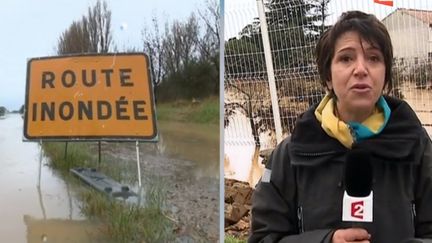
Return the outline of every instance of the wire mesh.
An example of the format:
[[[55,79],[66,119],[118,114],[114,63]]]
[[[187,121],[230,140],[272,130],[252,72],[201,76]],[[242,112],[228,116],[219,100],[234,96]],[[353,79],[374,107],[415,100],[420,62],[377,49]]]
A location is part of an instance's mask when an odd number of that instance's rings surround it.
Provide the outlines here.
[[[393,90],[392,94],[406,100],[417,114],[426,129],[432,133],[432,1],[424,0],[395,1],[393,6],[380,5],[373,0],[264,0],[268,29],[277,93],[277,97],[281,119],[283,136],[288,136],[292,131],[296,118],[313,104],[319,102],[325,93],[321,85],[314,60],[314,51],[317,40],[322,32],[334,23],[343,12],[350,10],[358,10],[373,14],[384,23],[390,34],[394,48]],[[225,45],[224,61],[225,65],[224,83],[225,121],[225,150],[230,151],[229,147],[254,146],[260,149],[272,148],[276,145],[274,121],[270,99],[269,87],[260,28],[260,21],[256,5],[262,0],[227,0],[225,4],[225,23],[224,27]]]

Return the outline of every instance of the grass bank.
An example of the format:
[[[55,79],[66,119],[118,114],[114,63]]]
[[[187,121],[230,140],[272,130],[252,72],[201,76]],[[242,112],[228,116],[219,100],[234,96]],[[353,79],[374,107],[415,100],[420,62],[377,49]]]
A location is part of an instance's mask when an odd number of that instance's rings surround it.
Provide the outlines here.
[[[108,242],[172,242],[174,238],[174,226],[171,220],[163,214],[163,209],[166,196],[164,182],[159,178],[153,175],[145,175],[145,192],[144,205],[139,206],[125,203],[115,200],[109,198],[103,194],[87,186],[83,186],[82,182],[70,175],[69,170],[72,167],[95,167],[95,161],[97,161],[92,152],[90,143],[68,143],[68,152],[66,158],[64,155],[65,142],[45,142],[43,146],[45,153],[50,159],[50,166],[60,172],[64,179],[76,185],[78,197],[81,201],[81,212],[89,218],[102,222],[104,226],[101,231],[106,237]],[[103,162],[100,166],[100,170],[111,177],[121,182],[131,177],[121,173],[121,171],[125,171],[125,166],[132,166],[119,163],[113,159],[104,155]]]
[[[227,243],[245,243],[248,241],[241,239],[239,239],[233,236],[229,235],[225,235],[225,237],[224,242]]]
[[[218,124],[220,117],[220,111],[219,106],[220,102],[219,97],[211,97],[201,100],[183,100],[168,102],[162,102],[157,104],[156,107],[157,119],[163,121],[177,121],[182,122],[205,123]]]

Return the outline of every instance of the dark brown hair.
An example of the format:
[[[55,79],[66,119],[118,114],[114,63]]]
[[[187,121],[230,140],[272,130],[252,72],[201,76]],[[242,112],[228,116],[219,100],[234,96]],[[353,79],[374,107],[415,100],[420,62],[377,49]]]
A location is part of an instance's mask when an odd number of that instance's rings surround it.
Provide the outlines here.
[[[322,85],[327,89],[327,81],[331,81],[331,64],[334,54],[336,41],[343,33],[350,31],[354,31],[358,33],[360,37],[368,42],[373,46],[379,49],[383,53],[386,71],[385,72],[385,77],[384,88],[387,87],[387,91],[390,92],[392,88],[392,76],[393,50],[391,40],[388,32],[384,24],[377,19],[374,15],[364,13],[360,11],[349,11],[344,13],[343,13],[336,23],[321,35],[316,47],[316,60]]]

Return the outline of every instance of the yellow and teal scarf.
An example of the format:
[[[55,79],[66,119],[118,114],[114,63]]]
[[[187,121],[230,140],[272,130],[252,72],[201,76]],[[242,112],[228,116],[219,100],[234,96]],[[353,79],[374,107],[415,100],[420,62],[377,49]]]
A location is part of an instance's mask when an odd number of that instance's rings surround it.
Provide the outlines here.
[[[380,97],[377,103],[373,114],[361,123],[355,122],[350,122],[346,123],[338,118],[335,114],[334,109],[334,102],[328,93],[316,108],[315,113],[317,120],[321,122],[321,126],[328,135],[336,139],[346,147],[351,148],[353,143],[355,142],[364,140],[380,133],[386,125],[390,117],[391,111],[383,96]]]

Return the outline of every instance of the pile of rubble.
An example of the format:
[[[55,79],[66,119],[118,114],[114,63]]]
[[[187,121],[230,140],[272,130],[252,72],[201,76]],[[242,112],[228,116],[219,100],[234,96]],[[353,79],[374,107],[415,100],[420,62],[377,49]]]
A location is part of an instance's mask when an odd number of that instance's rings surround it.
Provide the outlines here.
[[[245,239],[249,236],[250,223],[250,219],[251,199],[253,190],[247,182],[243,182],[231,179],[225,179],[225,234],[234,236],[240,239]]]

